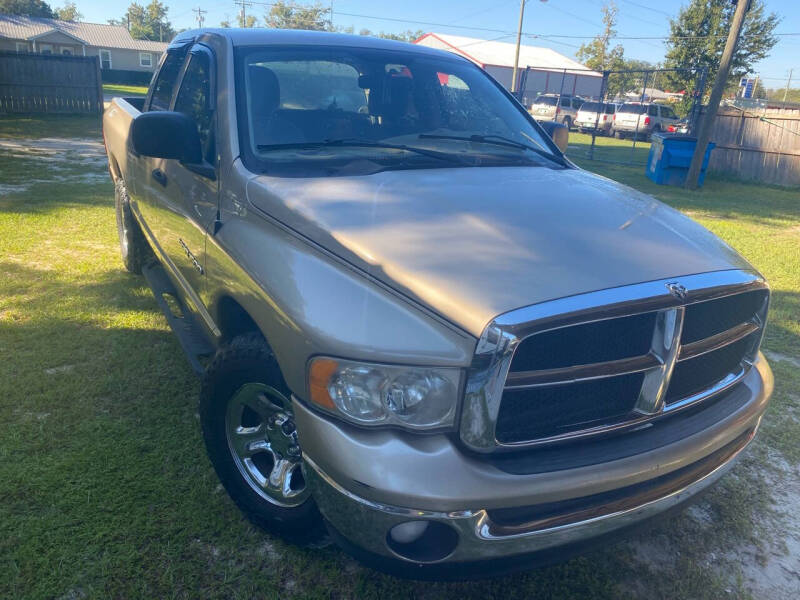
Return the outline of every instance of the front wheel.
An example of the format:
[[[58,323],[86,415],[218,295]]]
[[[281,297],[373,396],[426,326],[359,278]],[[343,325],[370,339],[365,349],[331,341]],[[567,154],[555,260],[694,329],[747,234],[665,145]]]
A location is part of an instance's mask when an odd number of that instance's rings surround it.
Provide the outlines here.
[[[614,134],[613,134],[616,139],[623,139],[624,136],[622,132],[620,131],[615,131]]]
[[[317,543],[325,538],[325,530],[321,516],[310,494],[304,471],[304,465],[291,409],[290,394],[272,352],[262,337],[256,333],[237,337],[218,351],[204,377],[200,402],[200,416],[207,453],[225,489],[243,513],[255,524],[276,533],[293,542],[304,544]]]

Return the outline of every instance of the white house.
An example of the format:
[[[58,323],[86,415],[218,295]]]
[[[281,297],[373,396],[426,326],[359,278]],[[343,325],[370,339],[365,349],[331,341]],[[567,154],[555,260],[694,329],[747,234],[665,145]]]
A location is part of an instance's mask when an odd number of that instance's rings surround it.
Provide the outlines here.
[[[138,73],[140,79],[145,78],[155,70],[161,55],[167,47],[167,43],[133,39],[125,26],[63,21],[53,19],[6,15],[0,15],[0,51],[22,52],[84,56],[99,56],[104,81],[108,72],[131,72]]]

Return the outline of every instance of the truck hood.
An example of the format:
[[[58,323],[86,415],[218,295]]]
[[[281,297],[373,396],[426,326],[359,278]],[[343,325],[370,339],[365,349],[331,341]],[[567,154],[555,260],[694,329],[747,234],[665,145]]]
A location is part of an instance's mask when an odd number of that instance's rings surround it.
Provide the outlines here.
[[[578,169],[556,170],[544,167],[491,167],[389,171],[365,176],[304,178],[255,177],[248,182],[247,193],[252,205],[397,290],[417,300],[478,337],[493,317],[515,308],[585,292],[653,280],[718,270],[751,267],[731,248],[697,223],[649,196],[608,179]]]

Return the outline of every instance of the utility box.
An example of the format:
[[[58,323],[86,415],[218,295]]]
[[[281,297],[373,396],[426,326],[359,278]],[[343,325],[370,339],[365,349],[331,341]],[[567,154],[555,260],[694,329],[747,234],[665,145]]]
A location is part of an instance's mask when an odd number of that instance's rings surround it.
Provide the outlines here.
[[[685,182],[696,146],[697,141],[695,137],[657,133],[651,136],[652,141],[646,168],[646,175],[657,184],[682,186]],[[698,182],[699,187],[703,184],[711,152],[716,145],[710,141],[706,149]]]

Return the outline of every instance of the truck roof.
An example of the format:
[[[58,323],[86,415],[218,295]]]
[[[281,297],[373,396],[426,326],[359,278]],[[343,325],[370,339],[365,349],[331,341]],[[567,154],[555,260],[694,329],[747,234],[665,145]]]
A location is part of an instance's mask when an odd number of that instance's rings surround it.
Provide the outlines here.
[[[465,59],[451,52],[405,42],[358,35],[317,31],[299,30],[287,30],[264,28],[204,28],[181,32],[170,42],[170,47],[181,46],[206,36],[219,36],[230,40],[234,47],[276,45],[333,46],[369,48],[391,50],[398,50],[433,56]]]

